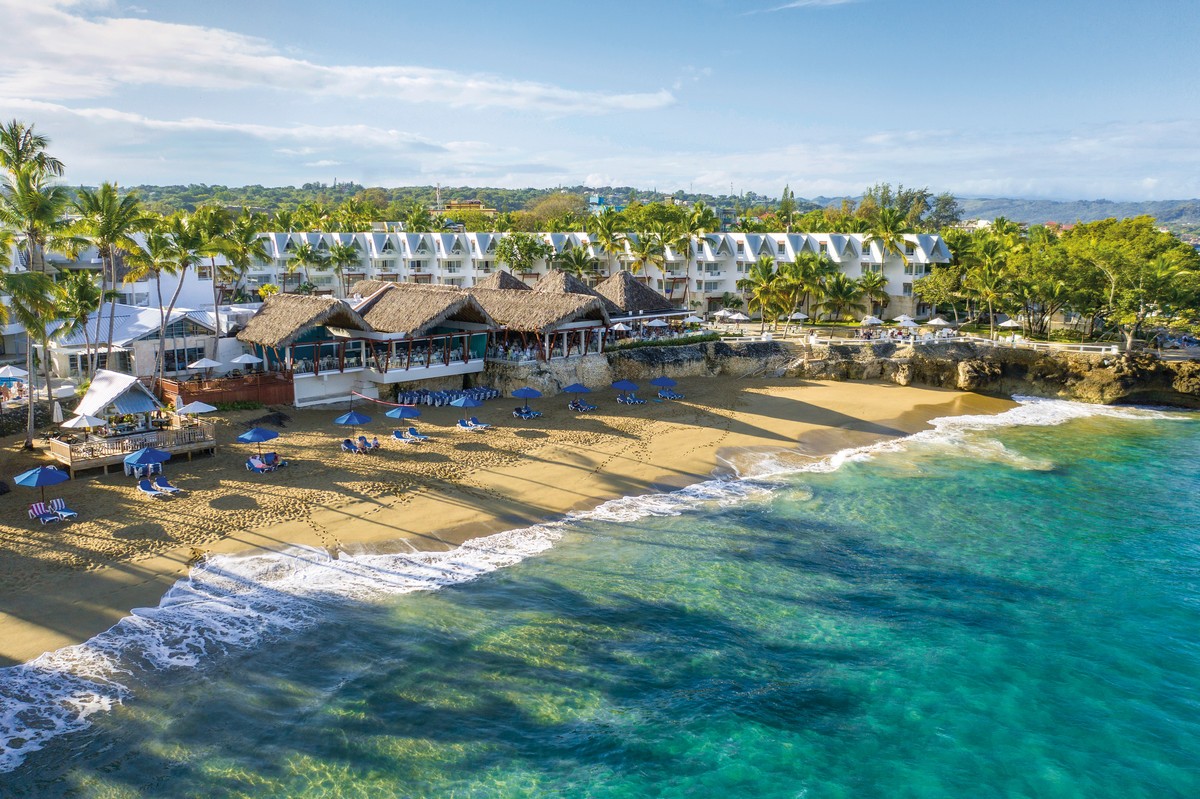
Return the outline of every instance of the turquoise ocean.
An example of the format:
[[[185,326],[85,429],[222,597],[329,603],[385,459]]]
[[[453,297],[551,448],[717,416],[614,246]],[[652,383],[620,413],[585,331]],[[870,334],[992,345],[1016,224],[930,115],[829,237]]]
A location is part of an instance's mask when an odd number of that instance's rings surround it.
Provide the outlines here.
[[[939,419],[932,431],[805,466],[776,454],[741,460],[739,476],[657,496],[621,499],[562,523],[511,531],[441,554],[363,554],[336,559],[312,550],[208,561],[162,600],[93,640],[0,672],[0,797],[46,797],[686,797],[690,799],[870,797],[1200,797],[1200,415],[1031,400],[1000,416]]]

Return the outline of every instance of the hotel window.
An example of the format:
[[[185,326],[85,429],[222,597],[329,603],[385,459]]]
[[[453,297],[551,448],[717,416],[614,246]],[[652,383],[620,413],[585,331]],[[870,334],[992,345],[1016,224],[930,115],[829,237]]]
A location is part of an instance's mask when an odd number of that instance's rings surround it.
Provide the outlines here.
[[[819,253],[823,255],[828,253],[828,242],[819,242]]]
[[[902,291],[904,296],[909,297],[913,296],[913,284],[907,282],[902,284]]]
[[[448,261],[445,265],[445,271],[449,274],[456,274],[460,272],[462,263],[461,261]]]
[[[744,255],[745,249],[744,242],[737,242],[737,251],[738,255]]]
[[[708,292],[712,292],[719,291],[721,287],[721,281],[708,281],[704,283],[704,291]]]
[[[882,266],[878,264],[874,264],[867,262],[862,262],[860,265],[862,274],[864,275],[875,272],[882,272]]]
[[[204,266],[197,266],[197,277],[201,280],[208,280],[212,279],[211,270],[211,265]]]
[[[410,262],[410,268],[414,271],[422,271],[425,267],[424,261],[419,260],[415,260]]]
[[[915,254],[915,245],[911,243],[906,242],[905,247],[905,252],[906,256],[911,256]]]

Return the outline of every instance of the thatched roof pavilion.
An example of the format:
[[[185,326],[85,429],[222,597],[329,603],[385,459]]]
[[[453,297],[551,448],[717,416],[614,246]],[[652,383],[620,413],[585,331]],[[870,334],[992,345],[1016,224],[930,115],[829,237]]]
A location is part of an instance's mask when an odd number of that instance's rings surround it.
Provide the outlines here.
[[[489,328],[498,326],[496,322],[470,293],[447,286],[434,286],[418,284],[389,284],[384,284],[354,308],[374,330],[383,333],[403,333],[410,337],[425,335],[440,324],[449,320],[483,325]]]
[[[372,327],[360,315],[344,302],[332,297],[291,294],[276,294],[266,299],[259,310],[249,321],[244,329],[237,334],[237,340],[276,349],[289,345],[299,337],[316,326],[332,326],[355,330],[371,331]]]
[[[600,299],[603,303],[607,312],[611,315],[621,313],[621,309],[615,304],[572,274],[558,269],[553,269],[540,279],[534,287],[533,291],[547,293],[566,293],[583,295]]]
[[[367,298],[374,294],[379,290],[399,284],[394,282],[369,279],[365,279],[357,282],[350,286],[348,290],[348,297],[357,297]]]
[[[628,270],[620,270],[596,286],[595,291],[617,306],[621,314],[626,315],[673,311],[678,310],[666,297],[635,279]]]
[[[546,333],[568,324],[591,321],[598,325],[608,326],[612,323],[600,298],[571,293],[523,292],[489,289],[473,288],[468,290],[479,302],[492,318],[512,331]]]
[[[508,272],[502,270],[498,270],[483,280],[475,283],[473,288],[496,289],[522,291],[528,291],[532,289],[526,283]]]

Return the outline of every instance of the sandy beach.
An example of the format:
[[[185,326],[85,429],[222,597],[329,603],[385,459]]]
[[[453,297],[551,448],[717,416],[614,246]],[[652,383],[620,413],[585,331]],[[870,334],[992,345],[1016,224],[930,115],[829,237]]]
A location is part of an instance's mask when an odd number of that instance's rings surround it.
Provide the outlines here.
[[[885,384],[700,378],[680,382],[685,401],[618,406],[610,389],[590,396],[600,409],[580,416],[566,409],[566,396],[532,401],[544,417],[525,422],[510,415],[515,399],[492,400],[474,413],[496,427],[482,434],[455,429],[458,408],[424,408],[415,425],[432,440],[415,446],[394,441],[384,407],[361,402],[357,408],[375,418],[359,432],[380,437],[384,449],[371,455],[341,454],[338,444],[348,431],[331,423],[338,409],[286,410],[291,419],[271,447],[290,462],[286,468],[264,475],[247,472],[242,464],[255,449],[232,440],[265,410],[217,413],[219,449],[215,457],[179,458],[166,465],[166,475],[186,493],[164,501],[139,495],[132,478],[96,471],[50,490],[49,496],[63,496],[80,515],[78,521],[40,526],[25,515],[37,492],[17,486],[0,506],[0,666],[16,664],[100,633],[136,607],[153,606],[197,556],[303,544],[345,551],[363,549],[448,549],[468,539],[590,508],[608,499],[680,487],[717,474],[734,472],[766,449],[802,464],[843,449],[918,431],[936,416],[1000,412],[1011,402],[960,392]],[[22,451],[22,437],[9,437],[0,451],[0,472],[9,477],[50,459]]]

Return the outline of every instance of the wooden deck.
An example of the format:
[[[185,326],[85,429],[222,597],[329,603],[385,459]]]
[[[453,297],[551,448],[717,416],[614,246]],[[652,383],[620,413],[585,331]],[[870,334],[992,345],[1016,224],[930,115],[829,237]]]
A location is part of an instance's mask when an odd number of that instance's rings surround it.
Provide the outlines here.
[[[70,444],[54,439],[50,439],[50,454],[58,461],[66,466],[72,478],[80,469],[103,468],[106,474],[109,466],[122,464],[126,456],[144,447],[151,447],[169,452],[173,455],[186,454],[190,460],[193,452],[216,452],[215,426],[209,422],[199,422],[188,427],[162,430],[106,439],[93,438],[85,442]]]

